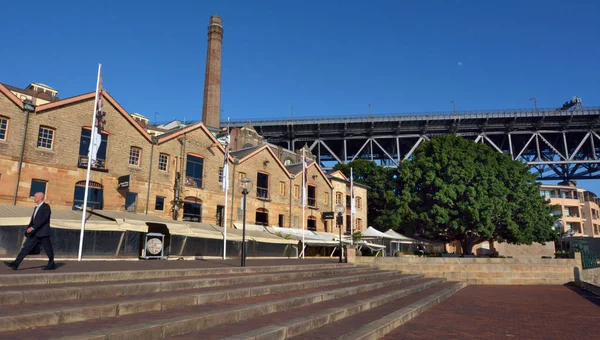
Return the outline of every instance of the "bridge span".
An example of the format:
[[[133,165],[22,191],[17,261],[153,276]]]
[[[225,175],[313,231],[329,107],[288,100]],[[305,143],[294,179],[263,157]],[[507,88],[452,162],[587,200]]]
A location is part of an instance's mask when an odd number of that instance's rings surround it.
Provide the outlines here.
[[[419,144],[437,134],[455,133],[480,143],[488,144],[497,151],[510,154],[513,159],[525,162],[534,168],[540,180],[600,179],[600,107],[569,110],[546,109],[437,113],[377,115],[359,116],[306,118],[275,120],[252,120],[251,124],[268,142],[294,150],[307,144],[323,168],[329,169],[339,162],[344,163],[359,159],[371,160],[382,166],[395,167],[401,160],[409,159]],[[241,127],[249,122],[245,120],[230,123],[232,127]],[[226,126],[227,122],[222,122],[221,126]]]

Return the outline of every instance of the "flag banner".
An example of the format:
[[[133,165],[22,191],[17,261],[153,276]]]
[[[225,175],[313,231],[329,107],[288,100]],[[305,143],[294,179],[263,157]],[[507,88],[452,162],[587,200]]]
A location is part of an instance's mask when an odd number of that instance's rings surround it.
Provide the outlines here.
[[[351,167],[350,179],[350,183],[351,199],[351,213],[354,214],[356,213],[355,201],[353,179],[353,171]]]
[[[229,182],[229,178],[228,173],[229,167],[228,163],[229,151],[230,138],[229,131],[229,126],[227,129],[227,134],[225,138],[225,146],[224,144],[225,151],[223,167],[222,174],[222,190],[226,192],[227,190],[228,192]]]
[[[82,211],[81,227],[78,254],[78,261],[82,260],[84,236],[88,200],[89,193],[90,171],[92,166],[97,167],[97,154],[101,144],[101,132],[105,122],[103,119],[106,113],[102,111],[103,102],[102,83],[102,78],[101,73],[102,69],[102,65],[98,64],[98,71],[97,84],[92,117],[92,128],[90,132],[90,143],[88,153],[88,159],[85,186],[83,206],[81,209]]]
[[[97,164],[97,153],[100,148],[101,144],[101,133],[103,126],[105,122],[104,117],[106,113],[102,111],[103,106],[102,77],[101,71],[100,73],[97,90],[97,102],[94,115],[95,113],[94,125],[92,128],[90,138],[90,144],[88,156],[91,160],[91,165],[96,166]]]
[[[302,163],[303,167],[302,168],[302,203],[301,201],[302,207],[306,207],[307,205],[307,164],[305,155],[305,151],[303,149],[303,154]]]

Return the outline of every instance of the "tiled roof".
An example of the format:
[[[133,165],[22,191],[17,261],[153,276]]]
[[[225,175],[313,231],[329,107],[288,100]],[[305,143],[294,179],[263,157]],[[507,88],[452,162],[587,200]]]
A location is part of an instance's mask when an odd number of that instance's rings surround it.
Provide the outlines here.
[[[230,152],[230,155],[236,158],[241,159],[242,159],[251,154],[262,147],[264,146],[262,145],[257,145],[259,146],[255,146]]]
[[[301,172],[302,170],[302,163],[294,163],[296,164],[291,164],[286,166],[286,169],[292,174],[297,174]],[[307,165],[309,165],[313,163],[313,161],[309,160],[307,161]]]
[[[11,91],[12,91],[23,94],[32,96],[37,95],[35,91],[31,89],[23,89],[10,85],[3,83],[1,84],[5,86],[5,87]],[[43,92],[39,92],[36,97],[44,100],[52,102],[60,100],[57,96],[55,97],[52,96],[47,93]]]

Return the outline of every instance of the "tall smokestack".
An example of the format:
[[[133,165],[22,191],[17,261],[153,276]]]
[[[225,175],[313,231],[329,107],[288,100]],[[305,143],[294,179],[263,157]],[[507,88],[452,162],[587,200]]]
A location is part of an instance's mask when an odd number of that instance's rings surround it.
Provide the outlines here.
[[[204,95],[202,117],[203,124],[211,130],[218,130],[220,123],[220,98],[221,76],[221,66],[222,44],[223,34],[222,19],[216,15],[210,16],[210,22],[208,28],[208,38],[206,64]]]

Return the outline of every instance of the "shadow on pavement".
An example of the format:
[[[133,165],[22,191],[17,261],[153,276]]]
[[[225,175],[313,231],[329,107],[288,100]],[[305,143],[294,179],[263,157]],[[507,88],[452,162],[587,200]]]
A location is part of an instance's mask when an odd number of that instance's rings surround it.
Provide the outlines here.
[[[572,291],[576,293],[587,300],[588,301],[594,304],[599,307],[600,307],[600,296],[596,295],[593,293],[583,289],[579,287],[574,283],[568,283],[564,285],[564,286],[568,288]]]

